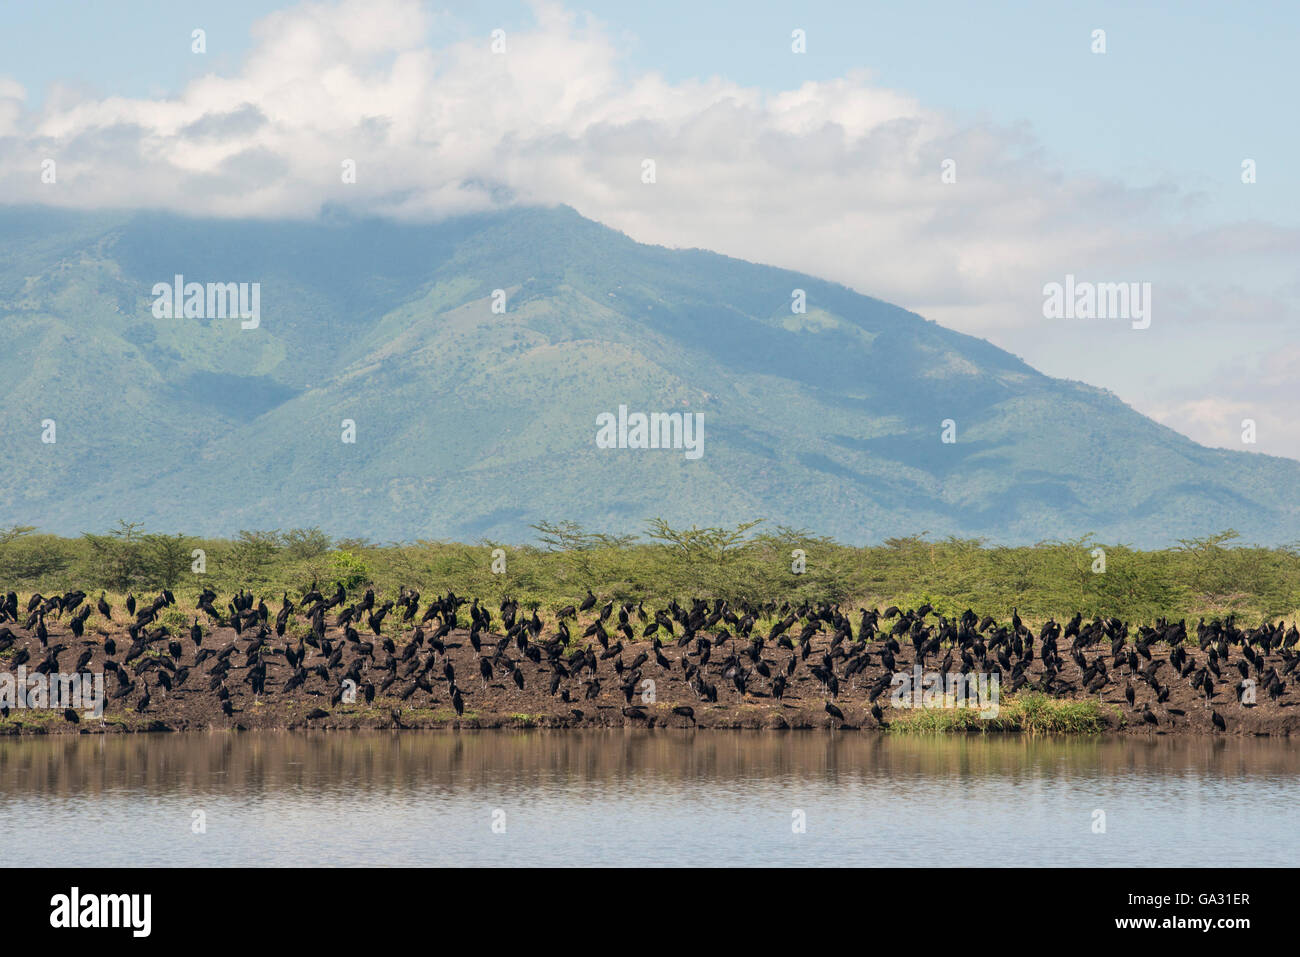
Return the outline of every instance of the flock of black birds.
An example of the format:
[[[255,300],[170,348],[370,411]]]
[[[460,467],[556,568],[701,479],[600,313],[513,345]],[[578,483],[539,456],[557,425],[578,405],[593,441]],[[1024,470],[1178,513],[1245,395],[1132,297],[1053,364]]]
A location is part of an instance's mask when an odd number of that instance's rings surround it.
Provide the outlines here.
[[[22,607],[13,590],[0,599],[0,663],[44,674],[102,669],[108,687],[106,709],[165,714],[162,703],[212,695],[228,720],[255,702],[299,692],[338,705],[380,702],[400,728],[403,707],[448,705],[463,717],[467,700],[499,690],[501,709],[527,691],[563,703],[568,723],[668,723],[697,724],[698,710],[738,702],[794,705],[818,699],[832,727],[850,725],[843,708],[857,700],[878,726],[889,724],[881,702],[898,672],[918,666],[945,674],[997,674],[1003,694],[1028,689],[1059,697],[1120,693],[1133,719],[1160,729],[1187,715],[1170,697],[1187,688],[1220,732],[1229,725],[1217,707],[1287,702],[1288,682],[1300,662],[1297,628],[1279,623],[1240,629],[1231,617],[1194,626],[1162,619],[1136,629],[1114,617],[1045,622],[1035,634],[1014,610],[1007,624],[968,611],[950,620],[926,604],[914,609],[857,609],[857,624],[835,604],[701,600],[648,611],[642,602],[601,602],[593,593],[555,612],[550,625],[511,598],[496,607],[449,593],[422,604],[419,591],[402,587],[396,597],[381,602],[370,587],[352,603],[342,585],[327,596],[313,583],[296,602],[283,592],[277,611],[243,588],[218,609],[219,595],[207,588],[197,598],[193,624],[180,635],[159,620],[177,601],[167,589],[146,603],[128,595],[123,619],[102,594],[93,604],[83,590],[48,596],[33,594]],[[647,678],[671,707],[658,708],[643,701]],[[319,705],[305,714],[307,723],[332,715]],[[87,634],[87,620],[97,610],[96,636]],[[65,718],[79,724],[78,712],[68,709]]]

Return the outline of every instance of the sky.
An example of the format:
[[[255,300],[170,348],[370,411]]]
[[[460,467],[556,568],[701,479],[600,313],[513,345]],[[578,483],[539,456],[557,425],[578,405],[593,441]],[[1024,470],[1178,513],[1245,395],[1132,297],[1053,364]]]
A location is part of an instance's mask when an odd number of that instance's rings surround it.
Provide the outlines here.
[[[80,0],[0,1],[0,203],[37,202],[76,207],[160,207],[206,215],[311,217],[327,202],[408,219],[431,219],[505,203],[564,203],[641,241],[707,249],[821,275],[1001,346],[1048,374],[1103,386],[1140,411],[1208,445],[1300,458],[1300,175],[1300,126],[1294,120],[1300,5],[1279,3],[854,3],[632,4],[624,2],[427,4],[409,0],[349,0],[291,5],[237,0],[86,5]],[[1150,323],[1044,316],[1044,287],[1069,276],[1083,283],[1150,283]],[[356,183],[341,183],[342,161],[356,162]],[[56,183],[41,182],[44,161],[57,163]],[[644,160],[655,160],[655,183],[642,182]],[[1244,420],[1254,421],[1254,443],[1243,442]],[[793,31],[803,30],[805,52],[793,50]],[[193,30],[204,30],[203,52],[194,52]]]

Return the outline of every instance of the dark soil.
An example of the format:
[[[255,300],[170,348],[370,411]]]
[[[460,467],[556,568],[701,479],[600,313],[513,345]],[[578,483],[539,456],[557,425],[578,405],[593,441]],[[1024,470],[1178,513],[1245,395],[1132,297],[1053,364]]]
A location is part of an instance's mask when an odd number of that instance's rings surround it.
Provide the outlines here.
[[[268,635],[261,653],[266,666],[265,689],[255,696],[247,679],[256,624],[237,635],[232,627],[206,625],[201,648],[219,652],[234,645],[224,682],[211,676],[217,656],[195,665],[197,649],[188,634],[159,635],[134,661],[121,661],[132,640],[119,620],[111,630],[75,637],[61,617],[46,616],[46,647],[27,629],[9,622],[13,644],[0,655],[0,668],[13,673],[15,656],[26,650],[29,674],[59,644],[58,669],[70,674],[83,649],[92,653],[82,671],[105,671],[105,640],[116,643],[114,661],[124,665],[133,689],[123,697],[111,697],[122,685],[115,673],[105,674],[106,705],[103,719],[81,716],[75,723],[60,710],[14,709],[0,723],[0,734],[266,729],[605,727],[626,725],[677,728],[881,730],[881,722],[872,717],[867,691],[886,671],[880,660],[881,635],[865,645],[872,664],[852,678],[843,677],[845,658],[836,659],[840,690],[833,699],[810,670],[831,646],[831,633],[825,627],[811,638],[808,657],[766,641],[759,655],[773,676],[785,670],[793,653],[800,658],[780,701],[745,652],[750,640],[733,638],[715,646],[702,674],[717,691],[717,702],[703,701],[684,677],[683,658],[698,664],[697,645],[679,649],[676,636],[667,636],[660,650],[671,667],[657,664],[651,640],[610,635],[624,644],[621,652],[597,663],[598,692],[589,698],[591,673],[561,680],[552,695],[553,667],[545,655],[535,664],[510,640],[486,681],[480,675],[481,659],[492,659],[503,636],[482,632],[480,656],[463,627],[444,634],[445,653],[436,653],[424,642],[412,658],[402,659],[416,622],[383,629],[394,638],[395,672],[380,639],[361,626],[361,641],[374,643],[372,653],[345,638],[332,609],[325,637],[343,654],[326,679],[312,670],[327,663],[318,649],[306,644],[307,681],[289,693],[283,688],[293,673],[284,652],[298,647],[298,638]],[[1171,648],[1161,643],[1149,646],[1159,686],[1169,691],[1162,703],[1150,685],[1131,674],[1127,665],[1113,665],[1108,642],[1084,650],[1087,662],[1104,657],[1111,678],[1100,694],[1068,689],[1054,697],[1100,701],[1107,731],[1135,734],[1289,734],[1300,726],[1300,697],[1290,674],[1282,694],[1273,698],[1261,689],[1255,706],[1239,704],[1235,690],[1240,646],[1234,646],[1209,701],[1167,662]],[[640,682],[629,702],[621,690],[615,660],[630,665],[644,652],[640,678],[656,682],[655,703],[643,703]],[[359,658],[359,690],[354,703],[332,702],[347,670]],[[744,694],[722,674],[730,656],[738,655],[751,676]],[[1062,639],[1059,680],[1079,687],[1081,671]],[[916,654],[904,635],[894,670],[910,672]],[[462,695],[463,713],[456,712],[443,669],[449,662]],[[904,715],[890,706],[891,689],[878,696],[885,727]],[[571,629],[575,639],[562,658],[591,641],[577,638],[591,619],[586,613]],[[166,691],[158,676],[189,667],[187,679]],[[1193,636],[1181,646],[1197,667],[1207,660]],[[1282,671],[1291,652],[1268,654],[1264,668]],[[1029,692],[1042,678],[1043,662],[1036,658],[1028,668]],[[926,670],[940,670],[947,646],[925,660]],[[231,715],[224,714],[218,687],[228,691]],[[1211,708],[1224,719],[1226,733],[1214,728]],[[844,714],[843,722],[826,711],[828,700]],[[167,651],[172,640],[182,645],[178,660]],[[1124,699],[1128,685],[1134,687],[1134,707]],[[426,636],[436,631],[436,620],[422,626]],[[549,625],[536,645],[556,634]],[[299,634],[306,633],[301,618],[293,617]],[[674,713],[675,706],[693,709],[693,714]],[[862,647],[851,641],[842,644],[858,653]],[[511,680],[516,666],[524,687]],[[415,679],[427,667],[422,688]],[[1003,676],[1003,700],[1011,689]],[[1157,720],[1143,720],[1144,708]]]

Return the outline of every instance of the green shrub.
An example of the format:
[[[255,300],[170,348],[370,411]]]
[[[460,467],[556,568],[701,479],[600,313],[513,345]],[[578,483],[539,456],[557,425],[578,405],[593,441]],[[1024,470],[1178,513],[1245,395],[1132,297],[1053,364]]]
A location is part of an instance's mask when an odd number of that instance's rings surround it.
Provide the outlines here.
[[[332,578],[330,585],[331,589],[341,585],[348,591],[370,581],[370,573],[365,563],[358,557],[347,551],[340,551],[330,555],[330,566]]]

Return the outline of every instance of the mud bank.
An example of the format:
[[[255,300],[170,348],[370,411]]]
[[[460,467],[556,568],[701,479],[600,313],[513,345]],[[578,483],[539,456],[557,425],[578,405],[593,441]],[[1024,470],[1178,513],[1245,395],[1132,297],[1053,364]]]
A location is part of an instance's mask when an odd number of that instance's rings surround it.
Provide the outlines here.
[[[1170,647],[1152,644],[1140,670],[1155,673],[1154,685],[1125,665],[1113,666],[1101,693],[1084,691],[1084,672],[1075,658],[1065,658],[1050,682],[1044,681],[1042,660],[1031,661],[1014,692],[1002,680],[999,717],[988,721],[949,708],[898,708],[893,686],[880,690],[893,673],[912,672],[916,650],[902,642],[889,671],[882,660],[883,638],[853,643],[853,656],[869,661],[851,676],[840,674],[833,694],[816,668],[829,655],[843,663],[843,644],[822,630],[791,650],[769,643],[754,652],[750,641],[714,637],[710,655],[669,639],[656,648],[651,639],[590,645],[588,669],[577,675],[570,659],[590,643],[574,639],[560,658],[520,652],[515,639],[485,632],[473,636],[458,627],[443,634],[436,652],[412,624],[394,634],[354,636],[329,626],[323,646],[207,624],[197,646],[189,635],[160,634],[126,661],[132,638],[116,626],[77,638],[61,622],[49,621],[44,645],[26,629],[9,627],[13,642],[0,656],[0,674],[33,673],[42,662],[54,660],[59,670],[83,673],[103,673],[106,701],[102,718],[62,708],[12,709],[0,720],[0,735],[265,730],[572,728],[644,727],[670,729],[841,730],[845,733],[1010,733],[1047,730],[1138,735],[1289,735],[1300,729],[1300,698],[1289,681],[1282,693],[1244,705],[1226,677],[1210,697],[1169,661]],[[1191,641],[1181,648],[1198,669],[1208,656]],[[923,661],[927,673],[942,670],[942,650]],[[1086,665],[1113,655],[1103,647],[1082,656]],[[1275,652],[1264,664],[1281,669],[1289,658]],[[1062,721],[1054,721],[1054,710],[1074,705]]]

